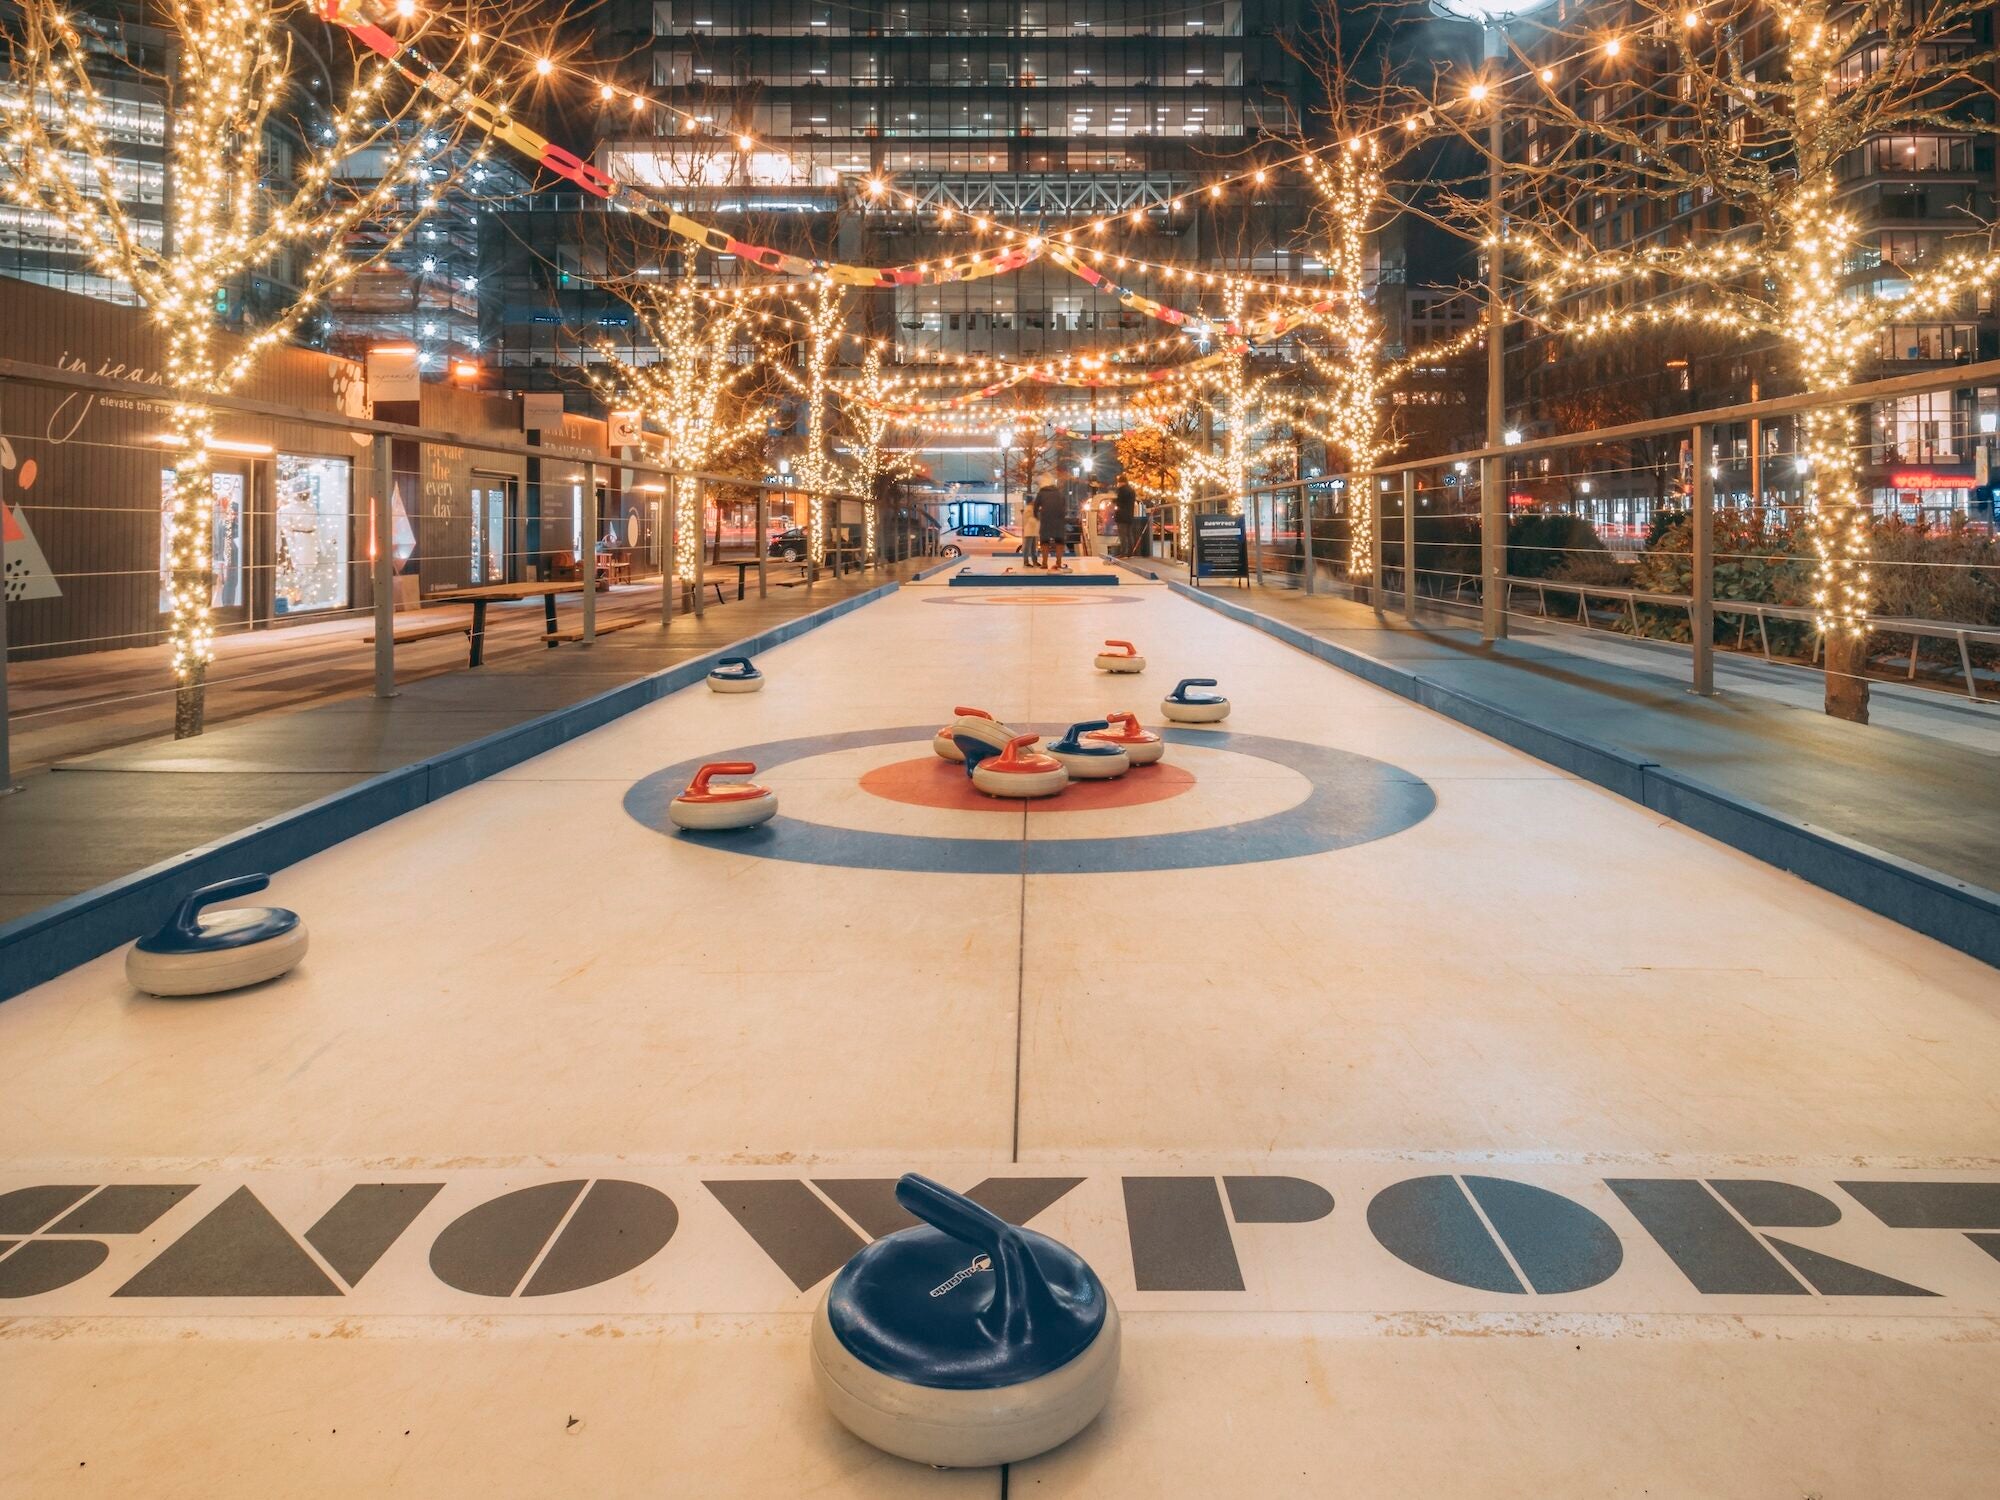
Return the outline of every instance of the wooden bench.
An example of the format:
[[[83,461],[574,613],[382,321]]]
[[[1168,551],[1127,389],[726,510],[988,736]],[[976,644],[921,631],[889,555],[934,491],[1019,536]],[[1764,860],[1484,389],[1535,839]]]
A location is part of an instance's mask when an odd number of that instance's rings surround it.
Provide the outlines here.
[[[598,623],[595,628],[595,635],[600,636],[634,628],[645,622],[641,617],[634,616]],[[559,633],[555,638],[560,641],[573,643],[583,640],[583,630],[579,628]]]
[[[440,622],[395,632],[392,638],[394,644],[399,645],[454,634],[465,635],[471,630],[470,622],[460,621],[456,622]],[[364,644],[373,644],[376,640],[376,633],[371,629],[362,639]]]

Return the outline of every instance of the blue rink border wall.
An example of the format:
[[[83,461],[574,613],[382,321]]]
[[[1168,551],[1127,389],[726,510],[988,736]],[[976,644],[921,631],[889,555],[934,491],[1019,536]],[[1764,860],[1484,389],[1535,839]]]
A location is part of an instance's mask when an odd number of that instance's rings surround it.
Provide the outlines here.
[[[1879,915],[2000,968],[2000,895],[1739,797],[1624,750],[1550,728],[1484,700],[1297,629],[1216,594],[1143,569],[1134,569],[1214,611],[1634,802]]]
[[[568,742],[699,681],[726,655],[759,654],[895,592],[900,585],[889,582],[700,656],[432,757],[389,771],[218,840],[0,926],[0,1002],[160,927],[189,889],[247,873],[276,871]],[[933,567],[915,576],[919,580],[941,570]]]

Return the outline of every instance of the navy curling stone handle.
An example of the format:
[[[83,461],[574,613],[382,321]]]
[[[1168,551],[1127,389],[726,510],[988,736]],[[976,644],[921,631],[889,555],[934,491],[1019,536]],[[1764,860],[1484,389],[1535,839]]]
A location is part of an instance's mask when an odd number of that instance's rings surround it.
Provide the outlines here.
[[[720,657],[716,670],[721,671],[731,668],[741,668],[741,675],[752,675],[756,672],[750,657],[743,656]]]
[[[1000,749],[981,740],[969,738],[955,741],[963,756],[963,769],[969,780],[980,763],[1001,753]],[[917,1174],[906,1174],[906,1181]],[[900,1187],[897,1194],[900,1198]],[[917,1211],[912,1207],[911,1212]]]
[[[1181,679],[1169,696],[1176,701],[1201,701],[1209,695],[1203,695],[1197,699],[1190,699],[1186,689],[1193,687],[1216,687],[1219,680],[1211,678]]]
[[[1083,753],[1100,748],[1082,745],[1081,741],[1084,735],[1109,728],[1109,721],[1104,719],[1085,721],[1072,724],[1062,739],[1050,747],[1054,751],[1069,753]],[[1109,750],[1116,747],[1101,747]]]
[[[827,1316],[840,1342],[865,1364],[907,1383],[934,1388],[985,1389],[1021,1383],[1063,1367],[1090,1346],[1104,1326],[1108,1300],[1100,1281],[1075,1252],[1039,1234],[1010,1224],[970,1199],[918,1174],[905,1174],[894,1191],[898,1202],[924,1224],[886,1237],[859,1251],[837,1275],[828,1297]]]
[[[185,898],[166,925],[136,945],[148,953],[187,953],[245,946],[287,932],[299,925],[296,913],[280,908],[258,908],[254,920],[215,930],[206,929],[199,916],[203,908],[215,903],[264,891],[270,883],[269,875],[260,873],[233,878],[197,889]]]

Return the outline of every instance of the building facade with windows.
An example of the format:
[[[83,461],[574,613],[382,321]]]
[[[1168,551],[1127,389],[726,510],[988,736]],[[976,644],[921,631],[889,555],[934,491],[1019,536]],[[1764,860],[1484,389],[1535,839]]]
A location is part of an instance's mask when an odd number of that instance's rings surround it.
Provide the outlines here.
[[[599,55],[624,59],[616,81],[662,106],[645,112],[607,104],[595,156],[598,168],[690,213],[771,243],[807,240],[864,264],[911,263],[998,242],[999,227],[1048,235],[1109,218],[1118,226],[1098,243],[1147,261],[1309,278],[1319,269],[1294,245],[1302,207],[1290,178],[1212,201],[1201,185],[1246,164],[1265,133],[1295,130],[1309,83],[1304,68],[1280,45],[1279,29],[1302,18],[1274,0],[1198,0],[1165,8],[1148,0],[881,0],[855,5],[806,0],[613,0],[599,11]],[[1155,338],[1167,330],[1067,272],[1044,264],[1010,276],[880,292],[854,298],[854,331],[892,339],[904,361],[984,355],[1026,361]],[[955,438],[928,459],[941,483],[992,487],[999,458],[976,438]],[[1089,425],[1092,402],[1080,392],[1055,392],[1052,421]],[[1137,282],[1149,294],[1193,309],[1205,295]],[[580,259],[590,254],[588,232],[573,236]],[[972,230],[977,218],[997,226],[983,237]]]

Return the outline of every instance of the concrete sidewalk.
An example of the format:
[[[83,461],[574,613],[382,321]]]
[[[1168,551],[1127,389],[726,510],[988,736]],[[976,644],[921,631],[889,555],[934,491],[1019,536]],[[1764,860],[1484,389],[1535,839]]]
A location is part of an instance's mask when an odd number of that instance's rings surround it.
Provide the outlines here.
[[[1554,631],[1484,646],[1475,624],[1426,612],[1415,627],[1346,598],[1255,586],[1200,589],[1202,600],[1314,651],[1323,659],[1416,697],[1570,770],[1649,804],[1641,783],[1650,770],[1756,813],[1767,811],[1805,831],[1918,867],[1988,904],[2000,882],[2000,733],[1989,748],[1878,725],[1861,726],[1749,691],[1699,698],[1658,672],[1570,647]],[[1838,886],[1796,862],[1753,850],[1833,889]],[[1156,575],[1192,594],[1170,568]],[[2000,930],[1983,946],[2000,950]]]
[[[380,775],[449,751],[935,566],[938,559],[917,559],[802,587],[774,588],[768,598],[708,604],[702,617],[678,614],[664,631],[652,615],[643,624],[600,638],[594,645],[541,648],[539,607],[517,650],[492,653],[480,669],[465,668],[463,639],[450,638],[460,666],[401,684],[397,698],[383,700],[353,688],[310,704],[239,716],[185,742],[159,737],[67,760],[20,777],[22,790],[0,802],[0,925]]]

